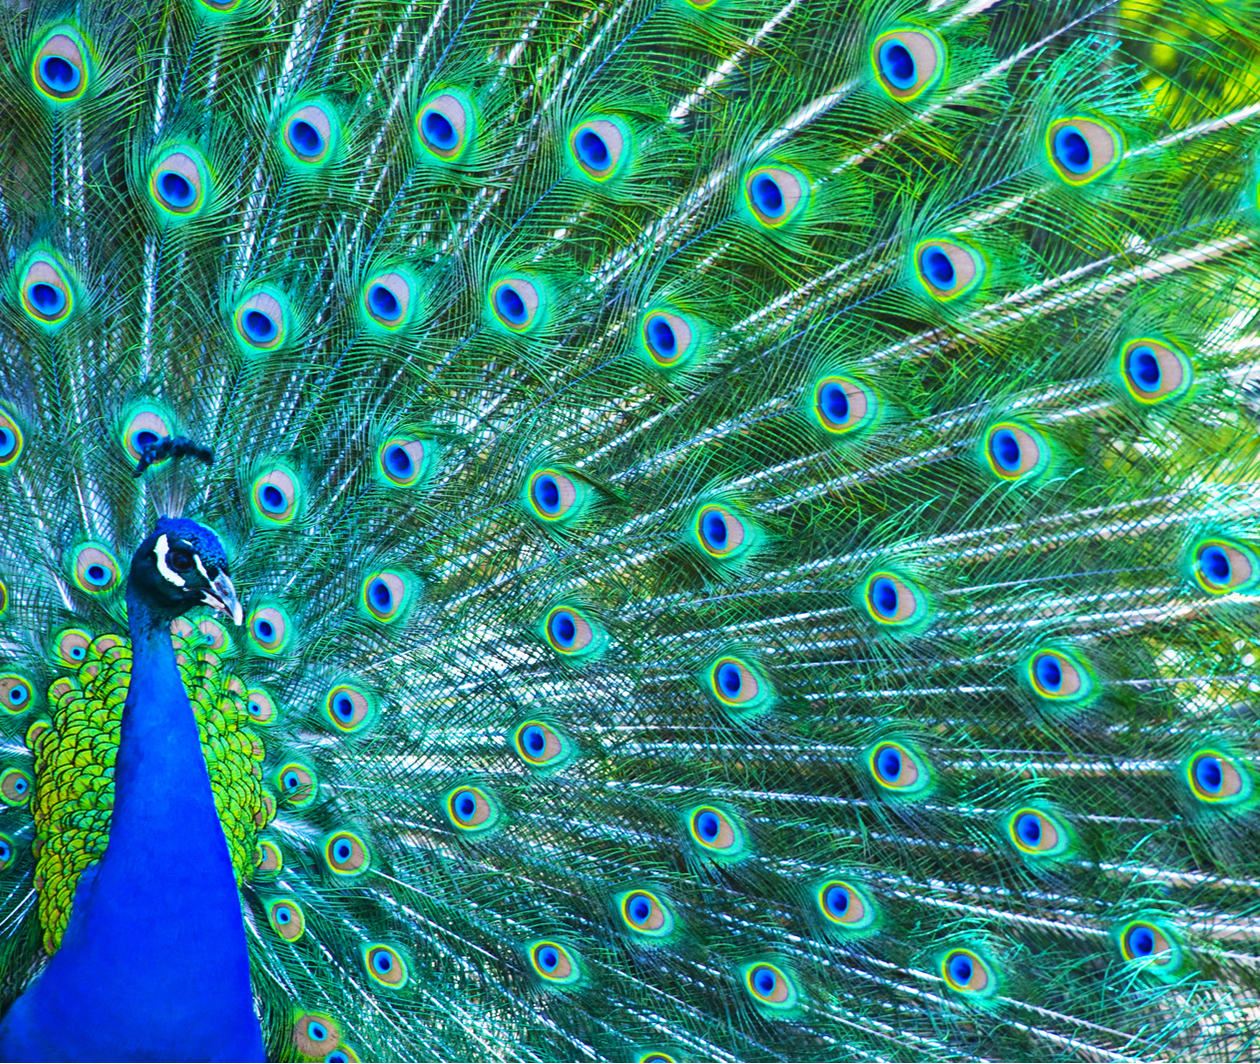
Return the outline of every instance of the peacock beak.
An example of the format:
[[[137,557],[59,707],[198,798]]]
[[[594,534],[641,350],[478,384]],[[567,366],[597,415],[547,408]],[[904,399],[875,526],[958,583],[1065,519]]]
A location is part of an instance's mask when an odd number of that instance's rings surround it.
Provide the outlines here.
[[[205,604],[231,618],[235,625],[240,626],[244,619],[243,609],[231,580],[226,573],[220,571],[211,582],[210,588],[202,591],[203,599]]]

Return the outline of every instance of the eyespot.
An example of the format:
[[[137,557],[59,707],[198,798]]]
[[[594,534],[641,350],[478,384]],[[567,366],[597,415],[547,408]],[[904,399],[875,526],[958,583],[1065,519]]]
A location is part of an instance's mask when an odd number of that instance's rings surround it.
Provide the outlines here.
[[[224,650],[228,644],[228,638],[226,630],[223,626],[212,618],[204,617],[198,620],[196,629],[203,642],[203,645],[216,652]]]
[[[208,168],[200,152],[190,146],[180,146],[167,149],[153,162],[149,177],[149,195],[155,206],[172,220],[182,220],[196,216],[205,205],[210,183]]]
[[[0,469],[11,466],[19,459],[24,447],[24,438],[20,427],[17,423],[4,409],[0,408]]]
[[[864,601],[868,614],[879,624],[891,626],[905,626],[924,620],[927,610],[926,597],[922,589],[908,579],[891,572],[881,571],[870,575],[865,584]]]
[[[494,320],[513,333],[523,334],[531,331],[541,323],[540,310],[542,303],[541,291],[534,281],[522,276],[500,279],[491,286],[489,294],[489,304]]]
[[[318,167],[330,160],[337,138],[337,124],[331,109],[322,104],[309,103],[292,112],[283,124],[282,144],[287,158],[303,167]]]
[[[297,808],[309,805],[316,797],[318,790],[318,781],[313,771],[306,766],[295,762],[290,762],[281,767],[277,772],[275,778],[281,797],[291,806]]]
[[[33,698],[33,688],[30,681],[25,677],[15,673],[2,673],[0,677],[0,707],[10,713],[22,713],[31,707]]]
[[[1084,663],[1060,651],[1046,649],[1035,653],[1028,663],[1028,676],[1034,692],[1040,697],[1051,700],[1080,701],[1092,693],[1093,683],[1090,671]]]
[[[290,640],[291,630],[290,622],[284,611],[274,606],[262,606],[250,613],[247,624],[252,645],[258,650],[266,654],[278,654],[286,648]]]
[[[737,557],[748,549],[749,530],[743,521],[732,510],[717,504],[702,506],[696,517],[694,527],[695,538],[699,546],[710,556],[721,559]]]
[[[604,182],[625,168],[629,161],[632,140],[629,130],[621,120],[614,118],[593,118],[578,124],[570,133],[568,143],[571,157],[580,172],[593,181]]]
[[[395,989],[399,989],[406,985],[408,978],[407,967],[401,955],[395,949],[383,944],[375,944],[367,947],[364,952],[364,964],[369,976],[381,985]]]
[[[324,1014],[304,1012],[295,1014],[293,1033],[293,1041],[303,1055],[319,1059],[336,1050],[341,1036],[338,1024],[330,1017]]]
[[[642,934],[657,937],[668,935],[674,926],[672,914],[660,899],[650,891],[639,889],[622,894],[619,900],[619,911],[624,922],[632,930]]]
[[[410,321],[412,314],[412,305],[416,295],[414,281],[407,270],[395,269],[377,275],[368,280],[362,290],[362,306],[367,322],[389,332],[397,331]]]
[[[797,1002],[797,994],[793,983],[783,971],[775,965],[763,962],[746,967],[744,974],[745,987],[754,1000],[760,1004],[776,1009],[790,1009]]]
[[[1123,926],[1118,935],[1120,951],[1124,961],[1140,962],[1156,972],[1170,972],[1180,967],[1181,951],[1179,943],[1169,930],[1153,922],[1145,920],[1134,920]]]
[[[281,346],[285,341],[288,329],[288,318],[286,305],[278,290],[264,290],[245,298],[237,305],[234,316],[234,324],[237,337],[249,350],[273,350]]]
[[[767,708],[773,697],[773,690],[769,682],[754,665],[738,657],[726,656],[716,660],[708,670],[707,686],[714,698],[722,705],[746,711]]]
[[[402,436],[389,439],[378,449],[378,469],[385,482],[396,487],[413,487],[420,483],[436,459],[436,445],[431,441],[419,438]]]
[[[940,969],[942,977],[948,987],[958,993],[984,995],[992,993],[995,988],[995,981],[989,965],[977,954],[971,950],[958,948],[949,951],[941,958]]]
[[[261,725],[270,725],[275,723],[277,716],[277,710],[275,701],[265,689],[256,687],[248,690],[246,694],[246,707],[248,715],[253,723]]]
[[[753,169],[744,179],[745,205],[757,223],[766,228],[777,229],[802,216],[808,206],[810,187],[805,177],[797,171],[782,166],[764,166]]]
[[[454,162],[467,152],[475,138],[477,129],[477,113],[470,98],[462,90],[446,88],[431,96],[419,109],[416,120],[416,130],[420,142],[426,151],[443,162]]]
[[[1252,790],[1250,775],[1237,760],[1218,750],[1204,749],[1194,752],[1186,766],[1186,777],[1193,796],[1202,802],[1228,805],[1248,798]],[[0,692],[3,692],[3,678],[0,676]]]
[[[402,616],[411,598],[411,590],[407,578],[401,572],[388,570],[369,575],[364,581],[362,588],[362,600],[366,611],[371,618],[380,623],[392,623]]]
[[[556,983],[572,983],[580,979],[580,970],[573,954],[560,944],[553,941],[538,941],[529,947],[530,961],[536,973],[545,980]]]
[[[350,733],[361,731],[369,724],[374,716],[374,707],[373,700],[366,692],[354,685],[344,683],[333,687],[326,698],[325,705],[327,717],[339,731]]]
[[[642,316],[640,330],[640,341],[649,363],[662,369],[676,369],[699,356],[703,331],[700,321],[677,312],[661,309],[650,309]]]
[[[25,772],[16,768],[9,768],[0,775],[0,800],[10,806],[19,806],[24,804],[28,801],[32,788],[31,777]]]
[[[68,26],[61,26],[50,31],[34,54],[31,65],[31,75],[34,86],[45,98],[56,104],[66,104],[81,98],[90,86],[91,72],[87,59],[89,50],[79,34]]]
[[[516,728],[514,735],[514,742],[518,753],[528,764],[539,767],[551,764],[567,752],[567,744],[560,734],[541,721],[527,721]]]
[[[935,34],[923,29],[901,28],[881,34],[872,44],[871,59],[876,81],[887,95],[898,101],[907,102],[916,98],[938,83],[946,67],[946,52],[944,44]]]
[[[1183,393],[1193,380],[1193,369],[1186,354],[1168,342],[1148,337],[1140,337],[1126,342],[1121,349],[1119,360],[1122,379],[1130,395],[1141,404],[1155,404]]]
[[[1067,848],[1069,841],[1068,831],[1048,814],[1037,809],[1023,808],[1013,813],[1008,820],[1008,834],[1014,846],[1025,855],[1041,858],[1061,855]]]
[[[1223,594],[1249,587],[1260,570],[1253,552],[1239,543],[1223,539],[1208,539],[1197,544],[1193,551],[1193,573],[1200,587],[1212,594]]]
[[[0,833],[0,870],[6,869],[12,864],[16,851],[13,840],[6,834]]]
[[[273,874],[283,870],[283,858],[279,847],[273,842],[269,840],[261,840],[258,844],[256,855],[256,871],[260,873]]]
[[[1113,169],[1124,155],[1124,141],[1119,131],[1107,123],[1095,119],[1076,117],[1057,120],[1048,125],[1046,136],[1046,150],[1048,159],[1055,173],[1069,185],[1078,186],[1090,183]]]
[[[147,448],[174,434],[172,421],[159,407],[149,404],[143,404],[131,409],[123,420],[119,433],[119,439],[133,465],[138,464]]]
[[[743,834],[737,825],[722,811],[710,806],[699,806],[692,810],[689,816],[689,829],[693,840],[706,850],[718,856],[736,856],[743,850]]]
[[[445,800],[447,814],[453,826],[463,831],[473,832],[489,830],[498,823],[500,815],[497,805],[490,795],[480,788],[468,784],[456,788],[449,792]]]
[[[851,378],[829,375],[817,380],[812,389],[812,412],[819,425],[829,433],[841,435],[868,427],[872,424],[877,408],[874,393],[864,386]]]
[[[341,830],[328,836],[324,843],[324,856],[329,869],[338,875],[345,876],[359,875],[370,867],[370,856],[365,842],[356,834],[347,830]]]
[[[276,466],[256,476],[251,487],[251,501],[252,513],[256,523],[263,527],[290,524],[298,511],[301,494],[301,485],[296,475],[286,467]]]
[[[975,289],[985,275],[985,261],[978,251],[962,243],[950,240],[931,240],[917,244],[914,255],[916,276],[930,296],[940,302],[948,302]]]
[[[985,436],[985,457],[992,472],[1003,480],[1014,481],[1042,471],[1048,463],[1050,450],[1040,435],[1021,425],[1011,422],[1003,422],[991,426]]]
[[[361,1059],[349,1046],[341,1045],[338,1049],[323,1057],[325,1064],[357,1064]]]
[[[554,468],[545,468],[531,473],[526,485],[526,499],[533,515],[544,522],[553,523],[562,523],[573,520],[584,510],[588,495],[585,485],[581,481]]]
[[[816,900],[819,910],[830,926],[849,932],[863,931],[873,927],[877,919],[878,911],[874,903],[863,890],[847,880],[830,880],[821,884],[816,893]]]
[[[272,900],[268,905],[268,917],[274,931],[286,941],[295,942],[301,938],[305,929],[305,920],[303,911],[296,901],[288,898]]]
[[[919,755],[903,744],[890,740],[876,744],[868,753],[868,763],[873,779],[881,787],[908,795],[923,792],[930,781],[930,774],[926,764]]]
[[[549,645],[558,653],[575,658],[588,657],[604,648],[603,632],[577,608],[568,605],[554,607],[547,615],[544,622],[544,634]]]
[[[21,277],[20,288],[22,307],[27,316],[40,325],[54,327],[60,326],[68,319],[74,308],[75,296],[74,288],[64,267],[48,254],[38,253],[31,256]]]
[[[115,590],[122,578],[121,567],[109,550],[102,545],[88,542],[77,549],[74,560],[74,579],[80,589],[90,594],[100,594]]]

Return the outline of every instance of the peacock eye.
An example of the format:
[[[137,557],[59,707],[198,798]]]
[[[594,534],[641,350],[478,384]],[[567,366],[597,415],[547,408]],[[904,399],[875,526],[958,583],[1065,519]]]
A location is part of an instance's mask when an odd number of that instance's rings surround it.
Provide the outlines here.
[[[174,547],[168,551],[166,560],[169,567],[177,573],[187,573],[193,568],[194,562],[193,553],[186,548]]]

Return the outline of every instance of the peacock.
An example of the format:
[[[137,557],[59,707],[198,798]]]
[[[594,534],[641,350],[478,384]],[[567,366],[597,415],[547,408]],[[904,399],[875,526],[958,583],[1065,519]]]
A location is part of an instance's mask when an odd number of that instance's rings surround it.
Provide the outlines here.
[[[22,0],[0,12],[0,1058],[17,1060],[1042,1061],[1252,1060],[1260,1052],[1260,7],[1254,0],[57,0]]]

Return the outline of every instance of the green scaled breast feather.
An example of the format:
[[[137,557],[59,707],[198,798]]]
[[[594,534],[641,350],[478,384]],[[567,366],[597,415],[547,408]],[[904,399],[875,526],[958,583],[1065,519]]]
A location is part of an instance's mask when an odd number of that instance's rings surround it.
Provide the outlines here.
[[[60,946],[80,876],[104,854],[114,797],[114,768],[131,667],[131,644],[126,637],[108,632],[95,637],[80,629],[67,629],[56,636],[53,651],[54,662],[65,671],[50,683],[47,702],[52,716],[35,721],[27,731],[27,744],[34,756],[35,781],[32,808],[36,831],[33,847],[44,948],[51,953]],[[256,834],[274,818],[275,800],[262,782],[263,743],[250,728],[245,684],[224,665],[231,648],[226,631],[216,621],[200,617],[195,625],[182,617],[173,627],[177,663],[196,718],[216,804],[238,881],[247,881],[263,858]]]

